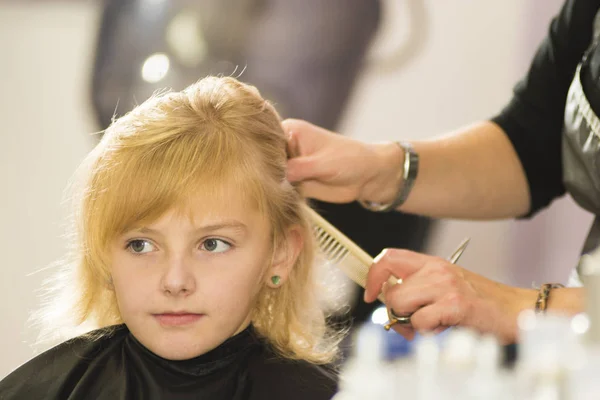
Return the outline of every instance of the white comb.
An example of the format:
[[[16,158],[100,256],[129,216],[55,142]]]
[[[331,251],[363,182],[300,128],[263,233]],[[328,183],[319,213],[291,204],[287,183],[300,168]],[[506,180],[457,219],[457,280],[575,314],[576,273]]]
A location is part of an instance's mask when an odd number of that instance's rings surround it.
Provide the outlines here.
[[[353,281],[365,289],[367,276],[369,270],[374,261],[372,257],[346,236],[311,208],[306,205],[306,210],[310,217],[313,226],[313,230],[320,252],[329,263],[339,268]],[[397,278],[391,276],[388,280],[388,285],[392,285],[398,282]],[[383,294],[379,293],[378,299],[383,302]]]

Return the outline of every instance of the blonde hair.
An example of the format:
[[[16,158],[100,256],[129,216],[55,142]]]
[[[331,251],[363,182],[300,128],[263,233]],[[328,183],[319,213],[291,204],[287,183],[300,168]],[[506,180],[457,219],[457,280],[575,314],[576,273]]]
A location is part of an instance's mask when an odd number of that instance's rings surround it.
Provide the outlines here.
[[[51,298],[35,317],[47,321],[43,335],[56,331],[56,322],[61,320],[59,313],[71,317],[75,326],[88,330],[122,323],[114,292],[110,287],[109,244],[116,236],[136,224],[154,221],[171,208],[184,205],[191,195],[199,189],[218,196],[224,182],[234,184],[250,204],[258,208],[271,221],[273,246],[278,246],[285,238],[287,228],[295,225],[301,228],[304,245],[287,281],[278,288],[261,287],[251,316],[254,327],[280,355],[292,359],[301,359],[316,363],[328,363],[335,358],[341,335],[328,328],[316,294],[316,283],[313,276],[314,248],[310,225],[303,209],[304,200],[285,178],[286,156],[286,139],[277,113],[255,88],[228,77],[207,77],[180,92],[167,92],[154,96],[111,124],[101,141],[80,166],[73,189],[75,203],[72,262],[66,264],[49,284]]]

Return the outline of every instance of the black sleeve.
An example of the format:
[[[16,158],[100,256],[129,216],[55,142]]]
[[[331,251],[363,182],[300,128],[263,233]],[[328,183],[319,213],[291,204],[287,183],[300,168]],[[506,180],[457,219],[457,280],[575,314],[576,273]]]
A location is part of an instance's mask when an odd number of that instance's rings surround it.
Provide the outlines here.
[[[532,215],[549,204],[553,199],[565,193],[562,176],[561,141],[565,105],[568,90],[578,63],[591,41],[595,15],[600,7],[600,0],[566,0],[558,16],[553,19],[548,34],[539,47],[527,74],[514,88],[514,96],[501,113],[491,119],[505,131],[512,143],[522,164],[528,181],[531,198],[531,208],[527,217]]]

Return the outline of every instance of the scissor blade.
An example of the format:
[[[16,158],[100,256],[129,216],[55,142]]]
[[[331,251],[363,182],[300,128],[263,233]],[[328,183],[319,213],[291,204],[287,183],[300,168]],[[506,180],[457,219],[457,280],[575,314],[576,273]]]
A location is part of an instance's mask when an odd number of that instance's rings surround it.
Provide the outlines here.
[[[455,264],[459,259],[468,245],[470,240],[470,238],[466,238],[461,243],[451,256],[450,255],[449,261],[450,263]]]

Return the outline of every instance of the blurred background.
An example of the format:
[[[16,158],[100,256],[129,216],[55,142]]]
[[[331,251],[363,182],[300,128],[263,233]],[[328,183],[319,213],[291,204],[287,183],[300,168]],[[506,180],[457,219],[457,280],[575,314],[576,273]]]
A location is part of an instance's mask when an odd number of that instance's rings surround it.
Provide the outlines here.
[[[1,328],[0,335],[0,379],[33,355],[30,345],[38,333],[27,325],[28,314],[38,305],[38,288],[52,271],[44,268],[63,255],[66,243],[61,233],[69,208],[61,203],[63,190],[79,162],[98,141],[97,132],[159,88],[180,89],[208,74],[232,75],[257,86],[285,117],[303,118],[350,136],[369,141],[429,138],[494,115],[510,98],[513,86],[523,73],[562,0],[508,0],[493,2],[409,0],[119,0],[98,1],[0,0],[0,117],[2,143],[0,147],[0,264]],[[531,286],[533,282],[564,282],[574,264],[592,218],[565,197],[530,221],[473,222],[435,221],[399,214],[369,214],[355,204],[339,206],[316,203],[318,210],[374,256],[384,247],[404,247],[446,257],[466,235],[473,239],[460,264],[487,276],[514,285]],[[346,298],[354,321],[370,320],[373,307],[360,303],[360,291],[350,289]]]

